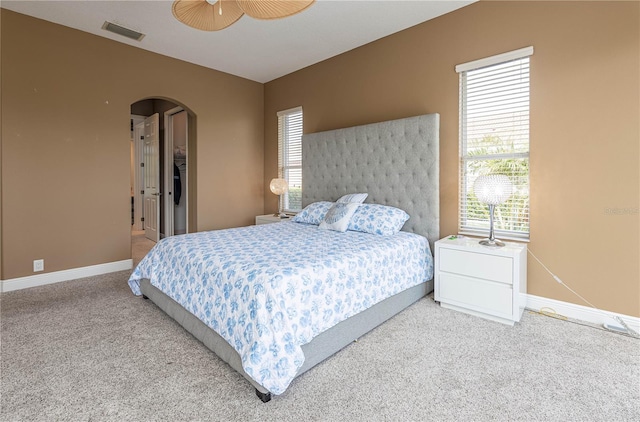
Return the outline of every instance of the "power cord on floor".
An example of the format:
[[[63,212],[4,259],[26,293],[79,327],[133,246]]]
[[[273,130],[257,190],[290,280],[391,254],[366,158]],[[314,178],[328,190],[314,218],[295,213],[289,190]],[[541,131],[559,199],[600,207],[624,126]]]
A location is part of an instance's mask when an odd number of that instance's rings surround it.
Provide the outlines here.
[[[639,338],[635,336],[627,333],[617,331],[613,331],[606,329],[601,325],[594,324],[583,322],[578,321],[580,320],[571,319],[568,317],[558,313],[551,308],[545,307],[537,311],[533,310],[526,310],[531,314],[535,314],[544,316],[560,320],[577,325],[583,326],[606,332],[612,332],[624,336],[634,338]]]
[[[552,277],[557,282],[566,288],[590,306],[605,316],[614,320],[621,325],[620,327],[605,323],[602,328],[596,327],[588,324],[584,324],[570,320],[564,316],[560,316],[552,308],[542,308],[537,313],[559,319],[563,319],[576,324],[601,329],[601,330],[636,338],[640,338],[640,335],[626,324],[623,319],[616,315],[610,314],[600,309],[572,289],[557,276],[549,270],[535,254],[527,247],[529,253]]]
[[[569,318],[565,316],[557,313],[555,310],[549,307],[543,307],[538,311],[534,313],[537,313],[546,316],[565,321]]]

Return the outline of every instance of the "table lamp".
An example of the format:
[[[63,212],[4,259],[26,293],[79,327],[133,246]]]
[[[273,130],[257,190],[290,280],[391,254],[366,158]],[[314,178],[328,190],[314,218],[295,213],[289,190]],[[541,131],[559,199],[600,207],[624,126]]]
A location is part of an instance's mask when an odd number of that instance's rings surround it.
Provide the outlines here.
[[[271,192],[279,196],[278,209],[278,213],[274,214],[274,216],[282,217],[286,217],[282,212],[282,202],[280,196],[288,192],[289,188],[288,183],[285,179],[281,178],[273,178],[270,183],[270,188]]]
[[[495,206],[500,204],[508,199],[512,192],[513,186],[510,180],[506,175],[496,174],[487,175],[479,176],[474,183],[474,191],[479,201],[489,206],[490,222],[490,228],[489,237],[479,242],[482,245],[494,247],[501,247],[505,244],[494,237],[494,212]]]

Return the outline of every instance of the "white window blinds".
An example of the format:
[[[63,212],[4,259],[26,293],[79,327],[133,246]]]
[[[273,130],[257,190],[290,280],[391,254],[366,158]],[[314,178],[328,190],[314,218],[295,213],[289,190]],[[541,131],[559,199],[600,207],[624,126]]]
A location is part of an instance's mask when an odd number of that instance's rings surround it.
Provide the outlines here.
[[[459,233],[486,236],[489,226],[489,213],[487,205],[479,202],[473,191],[474,180],[482,174],[503,174],[509,177],[513,185],[513,192],[510,198],[495,208],[494,225],[496,237],[524,240],[529,238],[529,99],[530,93],[529,58],[533,53],[533,46],[522,49],[456,66],[456,71],[460,73],[460,160]]]
[[[278,119],[278,177],[283,178],[288,181],[289,192],[280,198],[282,210],[286,212],[296,212],[302,209],[301,191],[302,189],[302,154],[301,139],[303,132],[303,115],[301,106],[292,109],[281,111],[277,113]]]

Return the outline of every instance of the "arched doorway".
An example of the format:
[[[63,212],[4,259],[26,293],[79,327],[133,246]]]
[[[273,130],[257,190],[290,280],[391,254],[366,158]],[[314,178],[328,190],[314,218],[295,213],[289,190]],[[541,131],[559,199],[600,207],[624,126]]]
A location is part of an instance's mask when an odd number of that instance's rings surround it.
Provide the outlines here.
[[[161,238],[195,231],[196,158],[196,115],[187,107],[174,100],[163,98],[146,98],[131,104],[131,159],[132,237],[132,254],[135,264],[137,252],[136,243],[150,245],[154,244],[140,241],[146,237],[153,242]],[[149,136],[157,136],[155,147],[149,148]],[[158,186],[148,184],[154,174],[157,178]],[[157,215],[148,210],[157,206]],[[148,131],[155,121],[156,129]],[[155,151],[155,155],[149,155],[149,151]]]

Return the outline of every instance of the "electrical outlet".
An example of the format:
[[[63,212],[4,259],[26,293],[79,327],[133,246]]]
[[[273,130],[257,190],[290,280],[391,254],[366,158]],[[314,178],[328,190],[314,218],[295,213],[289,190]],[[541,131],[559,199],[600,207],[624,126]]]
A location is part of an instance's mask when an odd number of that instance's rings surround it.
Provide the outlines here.
[[[38,259],[40,260],[34,260],[33,263],[33,271],[35,272],[39,272],[44,270],[44,260],[42,259]]]

